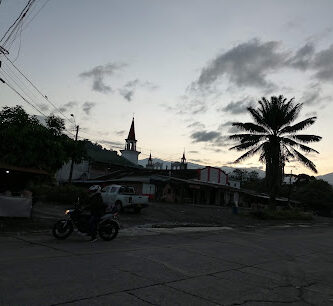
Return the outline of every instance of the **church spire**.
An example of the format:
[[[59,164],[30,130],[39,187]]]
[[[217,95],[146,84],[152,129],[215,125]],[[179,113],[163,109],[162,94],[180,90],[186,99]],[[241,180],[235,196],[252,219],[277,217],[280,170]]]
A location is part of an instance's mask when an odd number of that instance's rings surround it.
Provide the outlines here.
[[[136,146],[137,141],[135,136],[134,117],[133,117],[130,129],[128,135],[128,136],[125,140],[125,146],[124,150],[120,150],[121,152],[123,157],[124,157],[130,161],[135,164],[138,164],[138,155],[141,153],[137,151]]]
[[[134,121],[134,117],[133,117],[129,133],[127,138],[126,141],[128,140],[132,141],[136,141],[135,136],[135,132]]]

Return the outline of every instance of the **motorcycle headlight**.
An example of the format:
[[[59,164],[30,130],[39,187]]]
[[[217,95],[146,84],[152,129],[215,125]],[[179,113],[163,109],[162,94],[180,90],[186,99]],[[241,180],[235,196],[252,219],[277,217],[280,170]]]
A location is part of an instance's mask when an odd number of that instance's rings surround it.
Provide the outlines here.
[[[65,213],[65,215],[69,214],[70,210],[66,210]]]

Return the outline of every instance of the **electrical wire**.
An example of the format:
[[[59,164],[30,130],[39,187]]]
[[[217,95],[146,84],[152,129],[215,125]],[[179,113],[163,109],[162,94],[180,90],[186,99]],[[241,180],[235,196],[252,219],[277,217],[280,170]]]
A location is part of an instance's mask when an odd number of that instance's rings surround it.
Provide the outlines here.
[[[25,7],[23,9],[20,14],[14,22],[5,33],[3,37],[1,38],[0,42],[4,48],[7,44],[8,44],[10,48],[15,40],[18,32],[19,28],[27,14],[36,0],[29,0]]]
[[[50,1],[51,0],[46,0],[45,2],[40,8],[37,12],[30,20],[25,23],[25,28],[24,26],[23,31],[26,30],[29,25],[39,14],[43,9]],[[31,14],[32,15],[32,14],[34,10],[33,9],[30,13],[30,15],[28,15],[28,18]],[[35,5],[35,8],[34,9],[37,7]]]
[[[73,121],[63,113],[54,103],[47,98],[47,96],[42,93],[32,81],[28,79],[18,67],[10,60],[8,56],[4,54],[5,57],[12,65],[23,77],[41,96],[45,101],[51,105],[52,105],[52,107],[66,119],[71,122]]]
[[[7,80],[4,80],[4,84],[5,84],[13,91],[17,94],[27,103],[39,113],[46,118],[47,118],[47,115],[46,115],[33,104],[30,102],[16,90],[13,86],[9,84]]]

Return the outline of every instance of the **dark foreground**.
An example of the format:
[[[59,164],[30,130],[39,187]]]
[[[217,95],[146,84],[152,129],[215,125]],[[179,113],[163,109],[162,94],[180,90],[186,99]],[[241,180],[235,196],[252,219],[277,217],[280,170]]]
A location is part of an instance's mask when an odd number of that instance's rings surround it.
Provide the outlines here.
[[[124,231],[115,241],[90,243],[84,238],[74,235],[66,241],[56,241],[48,234],[4,235],[0,236],[0,305],[199,305],[333,305],[333,228],[329,227],[302,228],[298,226],[290,228],[271,228],[252,231],[230,230],[178,233],[176,229],[172,234],[142,233],[137,236],[126,235]]]

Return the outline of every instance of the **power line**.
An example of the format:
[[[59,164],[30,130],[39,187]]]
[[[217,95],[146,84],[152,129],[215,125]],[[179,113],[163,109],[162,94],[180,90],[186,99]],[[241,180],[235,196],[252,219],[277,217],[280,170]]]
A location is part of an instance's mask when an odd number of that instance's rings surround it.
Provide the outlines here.
[[[19,91],[14,88],[14,86],[9,84],[7,79],[7,81],[6,81],[3,79],[0,80],[16,93],[27,103],[32,107],[39,113],[45,117],[46,118],[49,116],[47,115],[41,111],[38,107],[31,102],[26,99]],[[15,79],[5,71],[3,70],[1,70],[3,74],[4,72],[17,86],[22,92],[23,94],[27,95],[29,99],[33,100],[15,80]],[[73,133],[66,128],[65,127],[65,131],[73,136],[75,136]]]
[[[65,115],[63,113],[54,103],[47,98],[47,96],[42,93],[33,82],[29,80],[17,66],[9,59],[7,55],[4,54],[5,57],[12,65],[24,78],[43,98],[47,102],[58,112],[66,119],[71,122],[71,119]]]
[[[8,44],[12,45],[16,38],[18,31],[19,27],[23,21],[23,20],[32,6],[36,0],[29,0],[25,7],[23,9],[20,14],[14,22],[8,29],[5,33],[3,37],[1,38],[0,43],[2,43],[2,46],[6,46]],[[13,37],[12,41],[10,43],[10,39]]]
[[[0,80],[5,84],[12,90],[17,94],[27,103],[32,107],[39,113],[45,117],[46,119],[47,117],[47,115],[46,115],[41,111],[33,104],[30,102],[24,97],[12,86],[8,83],[9,82],[2,79]]]
[[[26,23],[24,29],[23,27],[23,32],[29,25],[37,16],[48,3],[51,0],[46,0],[46,1],[40,8],[34,16]],[[30,13],[30,15],[28,17],[31,15],[32,15],[33,11],[33,9]]]

